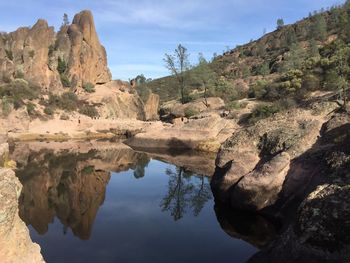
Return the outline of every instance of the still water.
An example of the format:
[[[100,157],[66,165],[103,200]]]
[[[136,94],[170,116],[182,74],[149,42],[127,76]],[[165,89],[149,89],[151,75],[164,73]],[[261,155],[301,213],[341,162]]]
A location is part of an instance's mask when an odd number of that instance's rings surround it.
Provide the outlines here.
[[[245,262],[258,251],[253,245],[228,234],[219,222],[214,207],[214,202],[210,188],[210,177],[196,173],[185,167],[154,159],[146,154],[133,152],[129,149],[119,149],[99,151],[87,149],[85,152],[55,151],[45,149],[25,151],[18,145],[17,155],[22,155],[26,151],[26,156],[17,156],[19,168],[17,175],[24,186],[20,200],[20,215],[29,227],[31,238],[41,246],[43,256],[48,263],[63,262],[177,262]]]

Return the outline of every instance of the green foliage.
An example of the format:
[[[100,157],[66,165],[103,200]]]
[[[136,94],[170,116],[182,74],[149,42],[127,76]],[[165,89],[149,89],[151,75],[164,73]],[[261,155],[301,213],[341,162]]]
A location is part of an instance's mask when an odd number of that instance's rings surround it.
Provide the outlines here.
[[[88,175],[91,174],[95,171],[95,167],[93,166],[86,166],[82,169],[81,173],[84,175]]]
[[[83,114],[92,118],[95,118],[99,116],[99,114],[95,107],[92,105],[88,105],[84,104],[79,110],[79,113]]]
[[[284,20],[281,18],[277,19],[277,23],[276,21],[277,25],[277,29],[281,29],[284,25]]]
[[[61,96],[53,94],[49,94],[48,106],[55,108],[59,108],[63,110],[69,111],[73,111],[77,109],[78,107],[78,98],[75,93],[69,92],[65,92],[67,93],[63,93]]]
[[[137,93],[143,102],[146,103],[148,100],[151,93],[151,90],[145,85],[140,85],[139,87],[138,85],[136,89]]]
[[[9,60],[13,61],[13,57],[14,59],[13,54],[14,53],[10,50],[7,50],[7,48],[5,51],[6,55]]]
[[[199,111],[191,107],[189,107],[184,110],[185,116],[185,117],[189,118],[198,114],[199,114]]]
[[[311,19],[312,23],[310,27],[310,37],[317,40],[323,41],[326,39],[327,33],[327,24],[324,15],[320,14],[318,14]]]
[[[67,75],[63,74],[60,75],[61,82],[63,86],[63,87],[67,87],[67,88],[71,87],[71,82],[68,77]]]
[[[15,80],[8,84],[1,85],[0,88],[0,98],[7,97],[7,99],[13,103],[15,108],[19,108],[24,105],[25,105],[25,100],[30,100],[37,99],[39,96],[40,92],[40,88],[36,86],[30,84],[26,81],[22,79],[15,79]]]
[[[265,76],[269,74],[270,74],[270,72],[269,63],[265,62],[253,68],[253,75],[260,75]]]
[[[46,106],[44,109],[44,113],[47,115],[51,115],[50,116],[54,115],[55,111],[54,107],[50,106]]]
[[[248,121],[249,124],[253,124],[262,119],[263,119],[267,118],[280,111],[280,109],[275,105],[270,105],[260,104],[254,109],[249,118]]]
[[[285,56],[284,61],[282,65],[282,72],[284,72],[295,69],[300,69],[302,65],[302,63],[306,56],[306,53],[304,49],[297,43],[293,44],[292,44],[289,51]]]
[[[2,115],[5,117],[9,115],[11,111],[11,103],[9,99],[8,100],[7,96],[5,96],[1,98],[1,103]]]
[[[264,80],[257,80],[255,84],[250,87],[248,96],[251,98],[255,98],[260,99],[264,98],[264,97],[267,92],[267,90],[268,82]]]
[[[236,110],[240,109],[242,105],[237,101],[233,101],[226,103],[225,108],[227,110]]]
[[[186,91],[186,81],[188,77],[188,70],[190,69],[189,56],[188,52],[186,48],[180,44],[179,44],[177,48],[176,49],[175,48],[174,55],[165,54],[164,62],[166,67],[170,72],[176,79],[178,82],[178,88],[180,92],[181,97],[181,101],[184,105],[185,101],[184,98]]]
[[[67,68],[68,67],[66,62],[63,58],[59,57],[58,58],[58,62],[57,69],[60,75],[61,73],[61,75],[64,74],[66,72]]]
[[[89,82],[85,83],[84,83],[82,87],[83,87],[83,88],[86,92],[91,93],[95,92],[95,88],[94,84],[93,84]]]
[[[28,53],[30,58],[34,58],[35,54],[35,50],[30,50],[29,53]]]
[[[30,102],[29,101],[26,105],[26,109],[29,115],[31,115],[31,116],[35,114],[35,108],[36,108],[35,104],[34,104]]]

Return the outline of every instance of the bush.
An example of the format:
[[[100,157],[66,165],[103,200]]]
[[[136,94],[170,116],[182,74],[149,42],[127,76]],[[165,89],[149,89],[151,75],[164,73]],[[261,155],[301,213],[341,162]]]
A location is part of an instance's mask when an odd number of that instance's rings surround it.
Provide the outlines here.
[[[64,59],[63,60],[60,56],[58,59],[57,71],[58,69],[59,74],[61,74],[61,75],[65,73],[67,69],[67,64]],[[50,53],[50,48],[49,51]]]
[[[46,115],[50,115],[50,116],[54,115],[55,110],[54,109],[53,107],[48,106],[44,108],[44,112]]]
[[[241,108],[241,106],[239,102],[237,101],[232,101],[230,102],[225,105],[225,109],[228,110],[237,110]]]
[[[95,88],[94,84],[93,84],[89,82],[88,83],[84,83],[83,86],[83,88],[86,92],[91,93],[95,92]]]
[[[35,113],[35,111],[36,105],[30,102],[29,101],[26,105],[26,109],[29,115],[34,115]]]
[[[276,105],[272,105],[260,104],[254,109],[250,116],[248,120],[248,123],[253,124],[262,119],[268,118],[269,117],[278,112],[279,112],[280,109]]]
[[[71,83],[67,75],[63,74],[60,75],[61,82],[63,86],[63,87],[67,87],[67,88],[71,87]]]
[[[30,50],[29,53],[29,57],[33,58],[35,54],[35,51],[34,50]]]
[[[189,118],[198,114],[199,114],[198,110],[195,109],[191,107],[189,107],[185,109],[184,112],[186,118]]]
[[[22,79],[15,79],[15,80],[8,84],[7,84],[0,86],[0,98],[6,96],[14,105],[16,109],[17,109],[24,105],[24,100],[32,100],[38,98],[40,93],[40,88],[36,86],[31,85],[26,81]]]
[[[138,85],[136,89],[137,93],[143,102],[146,103],[151,93],[151,90],[144,85]]]
[[[61,96],[54,94],[50,93],[49,96],[48,104],[47,106],[54,108],[59,108],[63,110],[69,111],[73,111],[77,109],[78,107],[78,97],[72,92],[65,92],[67,93],[63,93]]]
[[[6,117],[7,116],[10,114],[11,110],[11,103],[7,97],[5,96],[1,99],[1,103],[2,115]]]
[[[84,105],[79,109],[79,113],[83,114],[84,115],[88,116],[92,118],[95,118],[99,116],[99,114],[95,107],[91,105]]]
[[[60,116],[60,120],[69,120],[69,116],[67,114],[63,114]]]
[[[6,55],[8,59],[12,61],[13,59],[13,52],[10,50],[5,50]]]
[[[71,111],[73,111],[77,109],[78,105],[78,98],[76,94],[72,92],[66,92],[61,95],[58,105],[58,107],[64,110]]]

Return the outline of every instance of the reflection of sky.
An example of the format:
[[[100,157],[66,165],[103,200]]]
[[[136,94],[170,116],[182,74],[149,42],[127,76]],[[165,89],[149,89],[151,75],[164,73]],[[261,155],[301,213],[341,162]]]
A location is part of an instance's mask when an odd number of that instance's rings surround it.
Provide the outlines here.
[[[213,201],[209,200],[197,218],[190,210],[181,220],[174,222],[169,212],[162,212],[160,206],[161,200],[167,192],[169,176],[165,174],[166,167],[175,170],[173,166],[157,161],[151,161],[146,169],[146,176],[140,179],[135,179],[131,170],[119,173],[113,173],[107,188],[105,203],[100,207],[97,215],[90,240],[86,241],[81,241],[70,232],[63,236],[63,227],[57,220],[50,226],[47,235],[39,236],[31,229],[32,238],[41,245],[43,253],[47,262],[155,262],[215,262],[219,260],[229,260],[233,262],[244,262],[257,250],[243,241],[233,239],[224,233],[217,222],[213,208]]]

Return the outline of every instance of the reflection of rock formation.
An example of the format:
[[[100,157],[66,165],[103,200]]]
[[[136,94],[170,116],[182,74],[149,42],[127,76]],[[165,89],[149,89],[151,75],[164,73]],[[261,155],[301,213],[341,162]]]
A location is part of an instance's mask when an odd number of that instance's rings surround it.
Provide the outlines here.
[[[156,159],[173,164],[177,166],[183,167],[187,170],[189,170],[197,174],[208,176],[212,176],[214,172],[215,168],[215,153],[208,153],[193,151],[169,150],[165,150],[157,149],[157,151],[147,152],[148,156],[152,158]]]
[[[127,170],[137,164],[137,160],[145,155],[136,153],[129,148],[123,147],[119,148],[91,150],[84,149],[81,153],[79,150],[62,150],[55,153],[53,149],[49,150],[30,151],[32,150],[20,151],[27,156],[19,156],[19,152],[14,152],[20,161],[17,175],[24,186],[22,192],[20,199],[20,215],[26,223],[32,225],[38,233],[43,234],[47,232],[49,223],[53,222],[55,216],[60,219],[61,223],[66,227],[70,227],[75,235],[82,239],[89,239],[93,225],[98,209],[103,203],[105,196],[106,187],[110,178],[110,171],[118,171]],[[18,146],[19,150],[31,146]]]
[[[257,248],[261,248],[271,242],[275,237],[277,233],[277,229],[278,225],[271,222],[262,216],[255,214],[245,212],[241,211],[234,211],[229,207],[216,203],[214,209],[219,223],[223,230],[230,236],[234,238],[238,238],[244,240],[257,247]]]

